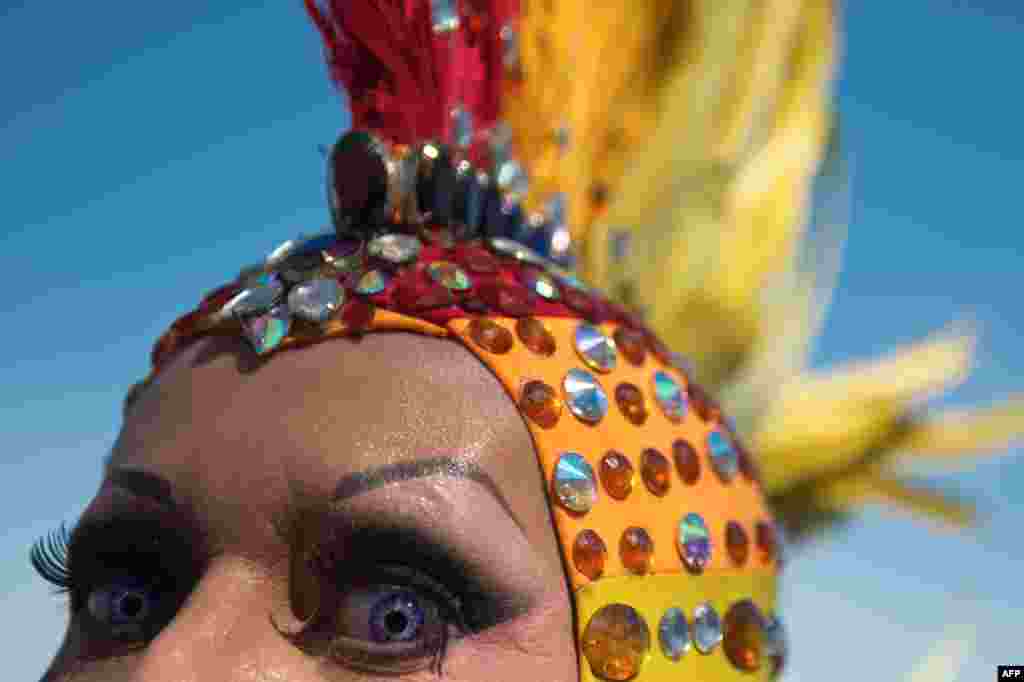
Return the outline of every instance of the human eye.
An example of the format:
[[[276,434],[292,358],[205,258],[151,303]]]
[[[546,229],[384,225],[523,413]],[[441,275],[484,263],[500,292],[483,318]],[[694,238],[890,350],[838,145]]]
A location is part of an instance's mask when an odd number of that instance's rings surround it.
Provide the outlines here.
[[[330,549],[318,549],[312,562],[318,583],[318,602],[310,616],[297,633],[280,632],[310,655],[322,656],[334,663],[357,671],[385,674],[404,674],[429,669],[441,675],[450,641],[481,631],[507,617],[496,603],[502,601],[468,577],[465,566],[445,555],[444,549],[413,541],[406,531],[377,530],[347,538],[343,556]]]
[[[164,522],[149,518],[138,517],[86,522],[71,535],[63,525],[36,541],[30,552],[30,562],[39,575],[69,597],[70,614],[83,641],[79,649],[87,659],[121,655],[145,646],[171,621],[198,578],[196,547],[180,532]]]

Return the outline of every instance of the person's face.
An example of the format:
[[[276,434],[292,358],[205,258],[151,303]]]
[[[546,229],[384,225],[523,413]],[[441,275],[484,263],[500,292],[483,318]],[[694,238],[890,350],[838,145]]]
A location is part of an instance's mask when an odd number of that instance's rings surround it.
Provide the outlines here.
[[[529,429],[496,378],[468,351],[453,341],[401,333],[375,333],[360,340],[342,339],[278,354],[255,369],[235,339],[205,340],[182,352],[129,410],[100,489],[71,537],[72,618],[63,644],[43,681],[102,681],[363,680],[403,671],[409,680],[437,679],[436,663],[442,659],[444,677],[453,682],[523,680],[570,681],[578,677],[571,604]]]

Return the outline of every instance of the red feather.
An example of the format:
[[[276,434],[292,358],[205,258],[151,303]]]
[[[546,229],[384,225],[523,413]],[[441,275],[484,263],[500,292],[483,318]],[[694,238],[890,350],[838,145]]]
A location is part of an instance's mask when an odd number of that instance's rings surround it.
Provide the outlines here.
[[[451,110],[459,104],[471,113],[478,136],[484,136],[497,120],[500,109],[502,62],[501,27],[513,19],[517,0],[457,0],[461,26],[453,32],[434,33],[430,0],[304,0],[307,11],[322,35],[330,76],[349,95],[353,129],[370,130],[392,142],[410,144],[431,138],[451,142]]]

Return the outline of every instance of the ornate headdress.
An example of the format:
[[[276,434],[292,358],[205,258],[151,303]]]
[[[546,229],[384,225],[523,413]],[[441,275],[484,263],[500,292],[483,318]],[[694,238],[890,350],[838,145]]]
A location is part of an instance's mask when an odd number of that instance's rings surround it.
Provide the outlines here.
[[[353,126],[329,150],[327,189],[333,231],[288,241],[176,321],[153,348],[151,380],[182,346],[205,335],[243,335],[261,356],[343,335],[400,329],[460,341],[495,373],[530,425],[575,603],[581,680],[730,680],[772,676],[782,665],[786,645],[774,604],[780,540],[766,501],[767,488],[737,433],[764,409],[740,409],[738,429],[699,382],[753,388],[789,377],[824,304],[813,299],[824,288],[814,274],[779,283],[774,273],[794,273],[812,184],[834,133],[827,107],[834,54],[833,10],[828,2],[658,1],[604,3],[487,0],[304,0],[326,46],[330,74],[349,94]],[[963,363],[954,344],[939,374]],[[764,303],[763,293],[782,286],[790,293]],[[670,349],[687,349],[698,362],[693,367]],[[783,306],[791,329],[773,328]],[[753,367],[744,362],[752,356],[771,359]],[[782,345],[760,342],[775,331]],[[736,404],[757,406],[738,391]]]

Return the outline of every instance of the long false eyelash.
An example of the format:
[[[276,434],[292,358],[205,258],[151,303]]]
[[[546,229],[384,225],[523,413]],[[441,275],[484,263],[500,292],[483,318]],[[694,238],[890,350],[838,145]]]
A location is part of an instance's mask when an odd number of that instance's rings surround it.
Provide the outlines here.
[[[59,527],[50,531],[35,541],[30,551],[30,563],[38,575],[56,588],[58,594],[69,592],[72,586],[72,577],[69,569],[68,548],[70,533],[63,522]]]

